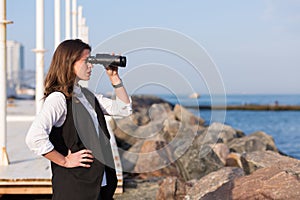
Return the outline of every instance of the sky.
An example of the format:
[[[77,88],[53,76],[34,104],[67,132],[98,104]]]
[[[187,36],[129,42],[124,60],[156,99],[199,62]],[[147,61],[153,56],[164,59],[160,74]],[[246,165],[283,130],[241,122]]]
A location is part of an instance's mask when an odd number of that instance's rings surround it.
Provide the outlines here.
[[[89,44],[94,48],[111,38],[130,32],[135,36],[123,43],[132,44],[148,37],[151,47],[151,40],[157,45],[155,50],[145,48],[125,54],[129,62],[127,67],[119,70],[121,74],[128,83],[142,85],[133,87],[131,91],[145,93],[189,93],[193,91],[200,93],[214,92],[214,81],[218,84],[222,83],[225,92],[229,94],[300,94],[300,11],[300,0],[253,0],[249,1],[233,0],[188,0],[184,1],[176,0],[153,0],[149,1],[141,0],[122,1],[118,0],[103,1],[99,0],[77,0],[77,4],[83,6],[83,15],[89,28]],[[25,69],[31,70],[35,68],[35,55],[32,51],[35,47],[35,6],[36,0],[7,0],[7,19],[15,22],[7,27],[7,39],[17,41],[23,44],[25,48]],[[133,30],[146,30],[150,27],[163,30],[169,34],[180,35],[196,44],[206,55],[205,59],[210,58],[214,70],[212,75],[201,71],[201,67],[196,69],[189,60],[182,59],[182,55],[174,54],[173,49],[167,49],[167,51],[159,51],[159,44],[169,40],[173,36],[158,37],[159,41],[155,41],[151,34],[142,34]],[[54,0],[45,0],[45,50],[45,71],[47,72],[54,49]],[[189,47],[186,42],[174,39],[174,48],[181,47],[185,55],[195,55],[197,50]],[[61,37],[65,38],[65,10],[65,1],[61,0]],[[103,90],[109,90],[109,84],[104,84]],[[117,52],[122,49],[115,48],[111,50]],[[133,79],[141,79],[135,83]]]

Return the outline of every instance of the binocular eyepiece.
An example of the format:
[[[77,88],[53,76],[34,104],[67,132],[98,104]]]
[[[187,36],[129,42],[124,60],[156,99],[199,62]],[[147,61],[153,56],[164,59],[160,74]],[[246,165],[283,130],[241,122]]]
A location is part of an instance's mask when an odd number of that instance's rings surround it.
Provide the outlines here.
[[[95,54],[97,55],[88,57],[87,62],[91,63],[92,64],[101,64],[105,66],[111,66],[126,67],[126,57],[122,56],[113,55],[107,54]]]

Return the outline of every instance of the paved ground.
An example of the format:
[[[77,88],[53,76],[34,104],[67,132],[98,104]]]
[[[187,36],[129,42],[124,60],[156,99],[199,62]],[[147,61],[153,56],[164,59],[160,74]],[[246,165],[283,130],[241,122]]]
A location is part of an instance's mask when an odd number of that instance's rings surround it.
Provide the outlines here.
[[[35,116],[35,102],[31,100],[24,101],[15,101],[9,102],[7,110],[7,124],[6,143],[6,147],[10,164],[7,166],[0,166],[0,175],[1,183],[5,183],[5,185],[8,180],[14,183],[20,180],[25,181],[29,181],[51,179],[51,175],[50,162],[44,158],[36,155],[30,151],[25,143],[25,137],[28,130]],[[44,199],[45,196],[41,196],[13,195],[3,195],[0,199],[13,199],[17,200],[22,199]]]

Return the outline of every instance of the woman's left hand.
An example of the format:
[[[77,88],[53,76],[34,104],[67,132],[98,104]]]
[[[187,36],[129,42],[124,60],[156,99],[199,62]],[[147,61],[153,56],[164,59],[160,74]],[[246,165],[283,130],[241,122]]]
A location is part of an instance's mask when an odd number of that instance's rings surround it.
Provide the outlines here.
[[[118,84],[122,81],[121,80],[118,73],[118,68],[117,66],[107,65],[109,66],[105,66],[106,72],[106,73],[108,76],[110,80],[113,85]],[[113,52],[111,55],[115,55]]]
[[[116,66],[105,66],[106,72],[109,77],[110,78],[114,76],[118,76],[118,67]]]
[[[111,84],[116,85],[122,82],[120,77],[119,76],[118,71],[118,67],[114,66],[107,66],[109,67],[104,67],[106,68],[106,72],[111,82]]]

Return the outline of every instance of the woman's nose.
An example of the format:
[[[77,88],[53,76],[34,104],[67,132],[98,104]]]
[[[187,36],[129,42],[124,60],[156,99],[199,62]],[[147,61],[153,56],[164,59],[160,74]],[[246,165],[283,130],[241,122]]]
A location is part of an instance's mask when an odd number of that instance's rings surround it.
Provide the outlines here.
[[[93,64],[89,63],[88,62],[88,67],[91,68],[93,68]]]

